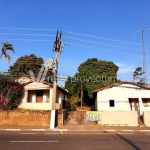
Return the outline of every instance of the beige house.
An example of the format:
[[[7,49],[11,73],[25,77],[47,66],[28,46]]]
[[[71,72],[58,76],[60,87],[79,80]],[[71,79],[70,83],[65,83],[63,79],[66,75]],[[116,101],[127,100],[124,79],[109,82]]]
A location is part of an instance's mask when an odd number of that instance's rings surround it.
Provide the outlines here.
[[[150,87],[148,87],[140,85],[130,82],[121,82],[116,84],[102,88],[94,90],[95,104],[95,106],[96,110],[100,110],[121,111],[137,111],[138,114],[142,115],[144,111],[150,111]]]
[[[46,81],[40,82],[32,81],[30,78],[26,77],[22,77],[17,81],[24,85],[24,90],[25,88],[24,94],[22,98],[22,102],[19,106],[19,108],[29,109],[40,110],[51,110],[52,108],[53,89],[53,84],[52,84],[48,82],[44,82]],[[57,87],[56,104],[56,109],[62,109],[63,107],[63,101],[66,100],[67,100],[67,91],[64,89],[60,87]]]

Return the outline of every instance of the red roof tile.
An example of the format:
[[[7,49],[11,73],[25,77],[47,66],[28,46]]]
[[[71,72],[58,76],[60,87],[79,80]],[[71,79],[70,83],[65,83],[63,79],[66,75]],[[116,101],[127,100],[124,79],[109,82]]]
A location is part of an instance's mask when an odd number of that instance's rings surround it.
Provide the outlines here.
[[[137,84],[132,82],[124,81],[122,82],[116,83],[108,86],[106,87],[100,88],[93,91],[94,93],[108,89],[114,87],[124,84],[131,84],[139,87],[145,89],[150,90],[150,87],[142,85]]]

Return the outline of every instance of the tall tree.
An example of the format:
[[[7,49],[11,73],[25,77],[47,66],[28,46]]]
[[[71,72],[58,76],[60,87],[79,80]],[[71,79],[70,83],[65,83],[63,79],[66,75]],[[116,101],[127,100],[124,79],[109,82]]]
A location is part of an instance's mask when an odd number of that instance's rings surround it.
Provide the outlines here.
[[[144,82],[143,74],[144,74],[142,67],[137,67],[134,72],[133,75],[134,82],[136,82],[138,84],[144,84],[142,85],[146,84]]]
[[[9,71],[11,75],[22,76],[30,76],[29,70],[32,70],[35,76],[37,76],[42,66],[43,63],[44,65],[44,61],[42,57],[37,57],[36,55],[32,54],[30,55],[28,55],[22,56],[16,60],[16,62],[11,66],[10,67],[8,71]],[[52,71],[50,69],[47,74],[47,76],[48,76],[52,75]]]
[[[93,90],[109,85],[118,81],[117,78],[117,73],[118,69],[119,69],[117,65],[110,61],[99,60],[96,58],[93,58],[89,59],[83,63],[78,67],[78,71],[74,76],[73,78],[69,77],[67,82],[66,83],[66,87],[69,91],[70,94],[70,98],[76,96],[81,97],[81,86],[82,84],[83,92],[83,99],[84,103],[89,104],[87,105],[92,105],[93,103],[92,98],[93,100]],[[80,102],[80,98],[79,99]]]

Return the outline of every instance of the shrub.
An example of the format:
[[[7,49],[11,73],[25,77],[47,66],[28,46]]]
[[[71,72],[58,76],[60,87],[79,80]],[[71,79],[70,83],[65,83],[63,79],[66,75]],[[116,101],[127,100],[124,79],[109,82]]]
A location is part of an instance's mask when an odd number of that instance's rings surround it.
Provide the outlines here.
[[[10,109],[17,108],[18,106],[21,102],[21,97],[23,93],[24,89],[23,85],[19,84],[21,83],[16,82],[13,80],[12,79],[1,76],[0,79],[0,92],[1,90],[0,97],[0,105],[2,109]]]

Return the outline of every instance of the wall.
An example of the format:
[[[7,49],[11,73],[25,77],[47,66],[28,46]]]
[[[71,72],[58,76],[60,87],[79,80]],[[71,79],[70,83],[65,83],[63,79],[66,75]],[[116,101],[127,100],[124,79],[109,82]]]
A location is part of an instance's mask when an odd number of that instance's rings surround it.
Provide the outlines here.
[[[150,127],[150,111],[144,111],[143,116],[143,118],[145,126]]]
[[[51,110],[51,106],[50,103],[29,103],[25,102],[27,103],[21,103],[23,104],[19,105],[19,108],[23,108],[33,110]]]
[[[0,111],[0,125],[9,125],[14,126],[12,125],[19,126],[50,126],[50,116],[51,112],[49,111],[42,111],[22,110],[14,110],[12,111]],[[137,118],[137,112],[135,111],[131,112],[115,111],[102,111],[101,114],[101,119],[103,120],[98,122],[98,123],[103,126],[127,126],[137,126],[138,123]],[[68,111],[63,112],[58,112],[58,116],[57,125],[70,124],[94,124],[97,122],[92,122],[86,121],[86,111]],[[150,125],[150,111],[149,113],[145,113],[146,122],[145,123]],[[64,118],[63,120],[63,116],[64,114]]]
[[[147,90],[141,89],[137,86],[126,84],[124,84],[119,86],[111,88],[110,88],[106,90],[100,91],[97,94],[97,110],[116,110],[131,111],[128,98],[137,98],[139,99],[139,103],[140,113],[141,114],[143,113],[143,109],[145,110],[145,109],[150,111],[150,107],[146,108],[143,108],[143,105],[141,98],[150,98],[150,90]],[[115,107],[109,107],[109,100],[115,100]]]
[[[49,86],[42,83],[37,82],[33,82],[31,83],[26,85],[25,87],[25,91],[22,99],[22,103],[19,106],[19,108],[29,109],[36,110],[51,110],[51,108],[52,102],[51,104],[53,91]],[[34,91],[38,89],[40,89],[44,90],[44,94],[46,94],[46,97],[49,98],[48,102],[39,103],[33,102],[29,103],[27,102],[28,94],[28,90],[32,90]]]
[[[22,99],[22,103],[19,106],[19,108],[29,109],[36,110],[51,110],[52,108],[53,91],[53,88],[49,86],[39,82],[33,82],[31,83],[26,85],[25,87],[25,91]],[[28,90],[32,91],[39,90],[39,89],[44,91],[44,93],[43,91],[44,97],[47,101],[48,102],[36,103],[36,97],[35,93],[32,93],[32,96],[29,97],[32,99],[32,102],[28,103],[27,101],[28,95]],[[59,102],[62,109],[62,101],[64,98],[64,93],[63,93],[60,91],[56,92],[59,93],[58,98],[59,99],[55,101],[58,103],[57,101],[59,100]],[[34,100],[33,98],[34,96]]]
[[[98,124],[112,126],[112,125],[115,126],[137,126],[138,124],[138,119],[137,112],[135,111],[130,112],[132,111],[101,111],[101,121],[98,122]]]
[[[21,110],[23,111],[19,110],[15,110],[11,111],[0,111],[0,125],[16,125],[20,126],[18,125],[37,126],[49,126],[50,124],[50,111],[33,111],[27,110],[29,111],[25,110],[27,111]]]

